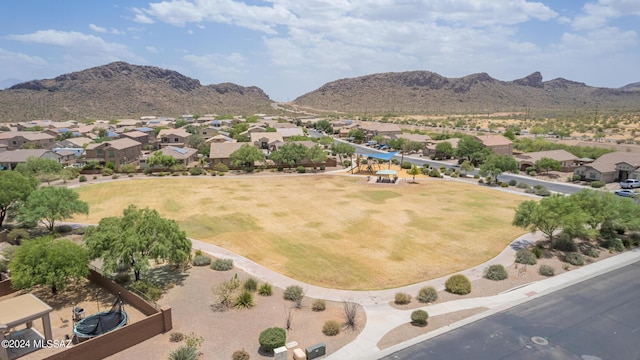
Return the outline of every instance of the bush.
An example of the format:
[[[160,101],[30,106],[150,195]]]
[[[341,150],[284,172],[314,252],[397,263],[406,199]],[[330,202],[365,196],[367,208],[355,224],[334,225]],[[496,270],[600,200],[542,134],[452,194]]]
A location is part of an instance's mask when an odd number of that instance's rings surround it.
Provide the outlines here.
[[[96,180],[97,178],[97,177],[95,174],[93,177],[93,180]]]
[[[420,288],[417,298],[419,302],[424,303],[431,303],[435,302],[438,298],[438,294],[436,289],[431,286]]]
[[[120,176],[116,174],[114,174],[113,176],[112,174],[112,179],[118,179]]]
[[[427,321],[429,316],[427,312],[423,310],[416,310],[411,313],[411,323],[415,325],[422,326],[423,326],[427,325]]]
[[[541,247],[537,246],[535,246],[531,251],[536,257],[536,259],[538,259],[542,257],[543,253],[543,249]]]
[[[305,167],[303,166],[298,166],[296,170],[297,170],[298,173],[305,173],[306,171]]]
[[[461,274],[457,274],[450,277],[445,283],[445,289],[449,292],[454,294],[463,295],[467,294],[471,292],[471,283],[467,277]]]
[[[337,321],[333,320],[326,320],[324,324],[322,330],[323,334],[327,336],[334,336],[339,334],[340,330],[340,325]]]
[[[184,340],[184,334],[180,332],[172,332],[170,335],[170,341],[173,342],[179,342],[183,340]]]
[[[146,280],[138,280],[140,281],[135,281],[129,284],[128,289],[133,290],[139,294],[143,295],[143,297],[149,300],[156,301],[162,296],[163,291],[162,287],[155,284]]]
[[[611,251],[620,252],[624,251],[624,245],[621,239],[617,238],[613,238],[615,239],[610,239],[606,240],[603,242],[603,246]]]
[[[229,170],[228,166],[222,163],[219,163],[213,166],[213,170],[219,172],[228,172]]]
[[[211,269],[219,271],[227,271],[232,269],[233,267],[233,260],[231,259],[216,259],[211,265]]]
[[[570,264],[575,266],[579,266],[584,265],[584,258],[580,253],[576,252],[570,252],[565,255],[564,260],[566,262]]]
[[[504,280],[508,278],[508,274],[506,270],[503,265],[497,264],[496,265],[492,265],[486,268],[484,272],[484,277],[488,279],[497,281],[502,280]]]
[[[287,300],[296,302],[301,300],[303,296],[303,288],[297,285],[287,286],[283,295],[284,299]]]
[[[533,176],[535,176],[533,177],[537,176],[537,172],[534,170],[531,171],[530,172],[529,170],[528,175]]]
[[[343,163],[344,167],[347,167],[351,166],[351,161],[349,160],[344,160]]]
[[[210,265],[212,261],[211,258],[205,255],[199,254],[197,254],[194,258],[192,262],[192,265],[195,266],[208,266]]]
[[[580,181],[582,177],[580,176],[582,175],[574,174],[571,176],[571,181],[577,182],[575,181]]]
[[[312,305],[312,310],[318,312],[323,311],[326,309],[326,305],[324,300],[320,299],[318,299],[314,301]]]
[[[268,283],[264,283],[264,284],[260,286],[258,290],[258,294],[262,296],[268,296],[272,295],[272,286]]]
[[[540,196],[546,197],[551,195],[551,192],[547,189],[543,187],[542,188],[534,189],[534,194]]]
[[[395,298],[394,303],[398,305],[405,305],[410,303],[411,301],[411,297],[409,294],[400,292],[395,294]]]
[[[516,252],[516,263],[524,264],[529,265],[534,265],[537,263],[537,259],[535,255],[530,250],[526,249],[521,249]]]
[[[411,164],[412,163],[404,161],[406,162],[402,162],[401,167],[403,169],[411,169]]]
[[[133,164],[123,164],[125,165],[121,165],[118,169],[118,172],[123,173],[129,174],[137,172],[136,171],[136,166]]]
[[[264,351],[268,352],[272,352],[276,348],[284,346],[286,342],[286,331],[282,328],[277,327],[273,327],[265,330],[260,333],[259,338],[259,342],[260,346]]]
[[[481,179],[478,180],[478,184],[484,184],[484,179],[479,178]]]
[[[125,272],[118,272],[114,277],[114,281],[119,284],[126,284],[130,282],[131,281],[131,277],[129,273]]]
[[[29,233],[26,229],[20,228],[17,228],[13,229],[7,233],[7,238],[12,241],[16,241],[20,240],[29,239],[30,237]]]
[[[248,352],[247,352],[243,349],[244,350],[239,350],[235,351],[232,355],[232,360],[250,360],[250,356]]]
[[[440,171],[434,168],[429,170],[428,175],[430,177],[439,177],[441,176]]]
[[[518,188],[523,189],[528,189],[531,187],[528,184],[524,183],[519,183],[515,186]]]
[[[548,265],[541,265],[539,268],[539,274],[541,275],[550,277],[555,275],[555,270],[552,266]]]
[[[253,297],[253,296],[250,290],[244,289],[238,296],[235,301],[234,306],[239,309],[246,309],[250,308],[254,306]]]
[[[516,180],[514,179],[513,179],[509,181],[508,184],[510,186],[516,186],[518,184]]]
[[[243,288],[248,291],[253,292],[255,292],[257,289],[257,285],[258,285],[257,281],[253,278],[248,278],[244,283]]]
[[[108,168],[104,168],[103,170],[102,168],[101,174],[104,176],[112,176],[114,172],[113,169]]]
[[[594,258],[600,257],[599,256],[600,252],[598,249],[594,248],[589,248],[584,250],[584,254],[589,257]]]
[[[594,188],[601,188],[605,186],[605,183],[601,181],[592,181],[590,184],[591,187]]]
[[[87,180],[86,176],[85,175],[81,175],[79,178],[79,182],[86,182]]]
[[[571,237],[563,234],[553,239],[551,246],[554,249],[566,252],[576,252],[577,250],[577,246]]]
[[[55,226],[55,232],[59,234],[65,234],[70,233],[74,230],[73,229],[70,225],[57,225],[59,226]]]
[[[188,170],[190,175],[194,176],[198,175],[202,175],[204,172],[204,170],[200,167],[193,167]]]
[[[510,187],[509,186],[509,184],[505,182],[501,182],[503,183],[500,183],[500,186],[504,188]]]
[[[186,345],[182,345],[170,353],[168,357],[169,360],[196,360],[198,357],[198,349],[194,347]]]

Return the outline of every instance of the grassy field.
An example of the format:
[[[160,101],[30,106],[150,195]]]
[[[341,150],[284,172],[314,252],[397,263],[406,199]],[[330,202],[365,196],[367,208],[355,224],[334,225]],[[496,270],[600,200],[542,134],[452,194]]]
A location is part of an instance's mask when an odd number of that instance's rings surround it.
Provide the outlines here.
[[[83,186],[77,189],[82,199],[90,203],[90,214],[73,219],[80,222],[97,222],[103,217],[121,215],[121,210],[130,204],[157,209],[163,215],[178,221],[188,236],[230,249],[283,274],[313,284],[332,288],[351,289],[376,289],[400,286],[443,276],[482,263],[502,251],[507,244],[524,232],[510,224],[516,207],[524,198],[520,196],[462,183],[427,179],[416,185],[380,185],[364,184],[360,178],[339,176],[192,178],[139,179]]]

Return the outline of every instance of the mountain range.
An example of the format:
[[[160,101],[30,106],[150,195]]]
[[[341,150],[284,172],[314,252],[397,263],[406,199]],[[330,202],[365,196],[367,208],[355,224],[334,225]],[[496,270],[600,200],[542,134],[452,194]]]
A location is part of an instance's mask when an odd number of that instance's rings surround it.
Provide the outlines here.
[[[511,81],[500,81],[484,73],[474,74],[459,78],[448,78],[429,71],[409,71],[396,73],[382,73],[333,81],[295,99],[291,104],[299,108],[307,108],[317,112],[339,112],[370,115],[397,114],[428,114],[487,113],[503,111],[519,111],[553,113],[563,111],[577,112],[602,111],[636,111],[640,109],[640,81],[617,89],[595,87],[561,78],[543,82],[541,73],[535,72],[524,78]],[[109,64],[58,76],[53,79],[37,80],[20,83],[0,91],[0,121],[5,122],[39,119],[65,120],[70,119],[112,119],[150,115],[178,117],[182,114],[245,114],[264,113],[273,114],[276,110],[274,103],[264,91],[257,87],[245,87],[230,83],[207,85],[174,71],[151,66],[141,66],[120,62]]]

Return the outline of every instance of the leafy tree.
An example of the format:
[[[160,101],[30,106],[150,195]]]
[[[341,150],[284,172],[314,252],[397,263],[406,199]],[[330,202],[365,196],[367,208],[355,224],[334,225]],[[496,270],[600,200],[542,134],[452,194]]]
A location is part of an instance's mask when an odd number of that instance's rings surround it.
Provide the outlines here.
[[[359,128],[355,128],[351,130],[350,130],[348,134],[348,137],[353,138],[355,143],[361,143],[363,142],[365,137],[365,133],[360,129]]]
[[[264,161],[265,157],[262,151],[251,145],[246,144],[243,145],[237,150],[230,155],[230,161],[233,166],[244,166],[253,167],[255,162],[260,161]]]
[[[179,119],[175,121],[175,128],[180,128],[189,124],[189,122],[187,120],[183,119]]]
[[[270,158],[274,161],[280,164],[286,164],[290,166],[295,165],[306,157],[307,153],[307,148],[303,145],[299,143],[286,143],[279,148],[275,151],[271,153]]]
[[[41,181],[49,183],[60,178],[60,174],[62,170],[62,165],[56,161],[52,159],[45,158],[29,157],[25,163],[18,164],[15,170],[26,176],[35,176]]]
[[[15,171],[0,171],[0,226],[2,226],[3,222],[9,213],[16,211],[19,203],[25,201],[29,195],[37,188],[39,181],[33,176],[26,176],[19,172]]]
[[[340,142],[338,143],[333,143],[331,149],[334,154],[338,155],[339,159],[339,162],[342,163],[342,156],[343,156],[351,158],[355,152],[355,147],[347,143]]]
[[[560,195],[553,195],[543,199],[539,202],[531,201],[525,201],[519,205],[514,216],[513,225],[525,228],[529,228],[533,231],[539,230],[553,240],[554,232],[561,229],[573,235],[579,235],[584,234],[585,230],[584,225],[588,219],[588,215],[572,201],[567,197]]]
[[[103,128],[98,128],[97,131],[98,138],[106,138],[108,136],[108,132],[107,129]],[[96,131],[95,127],[93,130]]]
[[[441,142],[436,145],[435,150],[435,156],[438,158],[446,158],[451,156],[454,154],[454,150],[452,144],[448,142],[444,141],[446,142]]]
[[[492,176],[496,182],[497,181],[497,177],[504,172],[517,172],[518,168],[518,164],[516,160],[511,156],[505,155],[490,155],[485,159],[483,163],[480,167],[479,172],[481,176]]]
[[[458,143],[457,148],[455,151],[455,154],[457,158],[469,160],[474,166],[478,166],[487,156],[491,155],[491,149],[484,147],[482,143],[469,135],[466,135],[461,137]]]
[[[408,152],[413,151],[419,150],[423,148],[422,144],[417,142],[411,141],[405,138],[398,138],[394,139],[389,139],[388,144],[391,148],[398,149],[401,153],[401,165],[404,161],[404,154]]]
[[[503,136],[509,139],[509,140],[514,141],[516,138],[513,128],[509,128],[504,132]]]
[[[197,149],[200,153],[202,149],[209,148],[209,147],[206,143],[206,141],[203,135],[197,133],[190,136],[187,142],[187,146],[191,148]]]
[[[385,143],[385,137],[381,135],[376,135],[370,140],[376,141],[377,144],[380,144]]]
[[[421,173],[421,169],[419,168],[414,164],[412,164],[410,169],[407,172],[408,174],[413,176],[413,182],[415,182],[415,176]]]
[[[320,146],[317,144],[307,150],[305,158],[306,157],[310,161],[315,164],[324,162],[326,160],[327,156],[327,155]]]
[[[586,189],[570,196],[570,200],[579,208],[586,213],[587,217],[585,221],[591,231],[593,232],[612,227],[620,227],[634,230],[640,228],[640,208],[630,199],[625,199],[608,192],[602,192]]]
[[[70,280],[83,278],[89,274],[87,253],[84,247],[66,239],[54,239],[49,236],[24,241],[16,250],[9,264],[11,275],[12,286],[17,289],[31,288],[36,285],[44,285],[50,287],[53,294],[56,294],[58,290],[63,290]]]
[[[334,143],[334,141],[332,137],[328,136],[323,136],[317,140],[318,144],[325,146],[328,146]]]
[[[460,170],[466,173],[470,172],[476,169],[474,167],[469,160],[464,160],[460,165]]]
[[[182,264],[190,260],[191,243],[175,221],[162,218],[156,210],[147,208],[139,209],[135,205],[131,205],[123,211],[123,217],[111,217],[103,218],[96,227],[88,228],[85,234],[85,239],[90,259],[102,258],[103,262],[103,270],[114,272],[120,266],[125,266],[134,271],[136,281],[140,280],[140,273],[149,268],[150,259],[167,260],[174,264]]]
[[[544,171],[548,174],[550,170],[558,171],[561,170],[561,162],[552,158],[544,157],[535,162],[535,167],[538,169],[546,170]]]
[[[185,127],[185,131],[192,135],[194,135],[198,134],[198,126],[195,126],[191,124],[190,124]]]
[[[331,123],[327,120],[321,120],[317,122],[316,121],[315,128],[318,130],[322,131],[327,134],[332,134],[333,132],[333,128]]]
[[[147,158],[146,162],[148,166],[155,168],[161,167],[162,168],[168,168],[176,164],[176,160],[173,156],[163,154],[161,151],[155,151],[153,155]]]
[[[277,132],[277,129],[269,126],[266,127],[266,132]]]
[[[234,139],[235,139],[239,142],[247,142],[251,140],[241,141],[240,138],[242,136],[249,138],[249,137],[245,135],[240,134],[248,130],[250,126],[248,123],[240,123],[232,126],[232,128],[229,132],[229,136]]]
[[[18,212],[18,220],[22,222],[33,224],[39,222],[45,226],[49,231],[53,231],[56,221],[68,218],[75,214],[88,214],[89,208],[87,203],[79,200],[79,195],[71,189],[63,187],[56,187],[48,186],[36,190],[30,193],[23,206],[21,206]]]

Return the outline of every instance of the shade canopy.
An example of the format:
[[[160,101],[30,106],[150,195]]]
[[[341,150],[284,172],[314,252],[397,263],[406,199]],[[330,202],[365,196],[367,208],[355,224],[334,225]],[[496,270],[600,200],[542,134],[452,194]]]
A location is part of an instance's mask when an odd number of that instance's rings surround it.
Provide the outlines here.
[[[397,173],[397,171],[395,170],[386,169],[384,170],[380,170],[376,172],[376,175],[396,175]]]
[[[387,161],[391,160],[391,158],[397,154],[399,153],[397,152],[393,152],[391,153],[375,153],[361,154],[361,156],[384,160]]]

